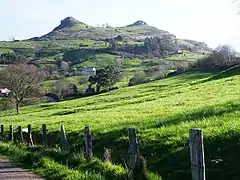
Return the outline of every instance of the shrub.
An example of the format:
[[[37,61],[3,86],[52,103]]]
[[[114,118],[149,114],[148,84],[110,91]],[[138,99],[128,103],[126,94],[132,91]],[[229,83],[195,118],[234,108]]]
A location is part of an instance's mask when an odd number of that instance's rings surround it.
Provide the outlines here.
[[[69,82],[63,79],[61,79],[54,83],[52,91],[52,93],[57,95],[60,98],[58,99],[62,99],[68,97],[73,96],[78,94],[78,89],[76,85]]]
[[[177,65],[177,72],[180,73],[184,72],[190,69],[191,69],[191,64],[187,62],[183,62]]]
[[[146,162],[144,158],[140,156],[139,163],[139,164],[134,166],[131,171],[129,175],[129,180],[147,180],[149,179],[148,176],[146,164]]]
[[[219,45],[213,52],[213,53],[206,58],[198,61],[195,65],[196,69],[197,68],[208,70],[224,70],[230,67],[240,64],[240,60],[239,57],[236,56],[236,52],[231,46],[225,45]]]
[[[129,86],[131,86],[139,84],[146,82],[146,73],[145,75],[144,71],[137,71],[134,76],[130,79],[129,84]]]
[[[90,77],[86,76],[80,76],[79,80],[79,84],[84,84],[88,83],[88,78]]]
[[[0,98],[0,111],[2,111],[13,108],[14,106],[15,105],[11,103],[8,98]]]

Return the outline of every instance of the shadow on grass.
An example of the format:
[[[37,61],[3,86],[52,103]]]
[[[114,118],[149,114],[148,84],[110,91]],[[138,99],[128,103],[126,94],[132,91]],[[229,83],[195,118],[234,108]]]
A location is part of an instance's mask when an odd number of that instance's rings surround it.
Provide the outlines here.
[[[163,180],[191,179],[191,170],[189,152],[188,139],[183,137],[179,140],[174,144],[168,143],[168,138],[175,135],[165,135],[167,136],[162,135],[158,141],[153,141],[142,135],[139,136],[140,146],[140,153],[146,158],[148,167],[149,170],[162,176]],[[239,142],[240,132],[228,131],[227,132],[218,137],[211,138],[207,137],[204,140],[206,163],[206,173],[207,179],[217,179],[221,180],[228,179],[240,179],[240,173],[238,169],[240,162],[238,156],[240,153],[240,140]],[[123,164],[122,158],[129,160],[129,147],[127,135],[127,128],[123,128],[105,133],[93,132],[93,154],[100,159],[103,159],[104,147],[112,149],[112,162],[119,164]],[[192,111],[187,113],[183,113],[168,117],[164,119],[159,119],[159,123],[151,127],[147,127],[147,121],[144,129],[164,127],[173,125],[177,125],[183,122],[202,120],[209,117],[219,117],[225,114],[240,110],[240,101],[230,101],[225,103],[213,106],[210,106]],[[55,149],[42,151],[40,147],[31,148],[33,152],[41,152],[41,155],[53,158],[56,161],[60,163],[67,164],[71,167],[75,167],[79,165],[79,161],[73,157],[73,153],[82,153],[84,150],[84,140],[83,133],[67,133],[68,142],[71,146],[70,149],[70,153],[60,153],[56,149],[59,150],[60,144],[60,132],[56,131],[48,134],[48,143],[49,147],[54,147]],[[33,135],[35,143],[42,144],[42,139],[41,134],[37,133]],[[32,155],[23,160],[37,162],[39,157]]]
[[[204,80],[199,81],[194,84],[197,84],[204,83],[216,80],[218,80],[231,77],[238,75],[240,75],[240,65],[238,65],[233,67],[232,67],[226,70],[222,71],[219,73],[211,77]]]
[[[169,144],[165,141],[163,136],[163,141],[153,142],[148,143],[141,141],[141,136],[139,137],[140,145],[140,154],[145,157],[147,161],[148,169],[153,172],[161,175],[163,180],[173,179],[171,180],[186,179],[191,179],[190,153],[189,152],[189,142],[188,138],[183,138],[174,144]],[[228,131],[219,136],[213,137],[204,137],[205,160],[206,162],[206,175],[207,179],[220,179],[218,180],[231,179],[236,180],[240,178],[240,173],[238,169],[240,161],[236,160],[240,158],[240,142],[239,138],[240,136],[240,132]],[[106,147],[113,149],[112,159],[114,163],[123,164],[122,157],[129,160],[129,151],[128,153],[129,146],[127,138],[120,139],[120,137],[127,137],[127,129],[123,129],[121,130],[115,131],[97,136],[100,138],[94,140],[94,148],[93,148],[95,156],[102,158],[103,156],[103,148]]]
[[[183,137],[174,144],[167,143],[168,136],[161,136],[159,141],[152,141],[140,135],[139,137],[140,149],[140,154],[146,157],[148,169],[153,172],[161,175],[163,180],[191,179],[191,172],[188,137]],[[231,179],[235,180],[240,179],[240,172],[238,169],[240,162],[238,159],[240,159],[240,132],[233,131],[229,130],[219,136],[213,137],[204,137],[204,143],[206,166],[206,175],[207,179],[216,179],[220,180]],[[106,133],[97,133],[93,132],[93,152],[94,156],[103,159],[104,147],[109,148],[113,150],[112,157],[112,162],[119,164],[123,164],[122,158],[129,160],[129,146],[127,136],[127,128],[123,128]],[[29,150],[27,151],[36,152],[36,156],[32,153],[25,157],[22,161],[38,162],[38,157],[51,157],[57,162],[64,164],[68,164],[68,166],[74,168],[79,166],[82,162],[73,156],[74,153],[83,153],[84,141],[83,134],[71,133],[68,136],[68,141],[71,145],[70,149],[70,153],[62,153],[58,151],[58,148],[44,150],[40,147],[29,148]],[[52,139],[55,135],[55,147],[59,147],[60,140],[59,136],[59,132],[51,133]],[[37,140],[41,143],[41,137]],[[204,136],[204,129],[203,134]]]
[[[200,71],[187,71],[186,73],[182,74],[181,79],[182,80],[187,80],[191,81],[198,80],[202,79],[207,78],[212,75],[214,75],[214,73],[204,73]]]
[[[223,180],[228,179],[235,180],[240,179],[240,174],[239,169],[240,161],[238,160],[240,157],[240,143],[239,139],[240,135],[239,133],[231,132],[226,133],[214,138],[204,138],[205,164],[206,162],[206,179],[214,179]],[[187,140],[176,146],[181,149],[173,153],[172,152],[172,147],[168,147],[163,144],[153,144],[142,149],[141,150],[146,158],[148,163],[148,167],[151,171],[160,173],[163,180],[167,180],[169,179],[173,180],[184,179],[191,179],[191,174],[190,155],[188,143],[188,140]],[[158,154],[154,156],[149,155],[152,148],[153,152]],[[229,137],[230,133],[232,135]],[[147,150],[149,153],[146,153]],[[163,151],[165,151],[163,155]]]
[[[160,121],[153,127],[155,128],[159,128],[159,127],[175,125],[185,122],[195,121],[199,120],[203,120],[208,118],[211,117],[215,117],[222,116],[227,113],[231,113],[240,110],[240,102],[239,100],[237,101],[229,101],[225,103],[217,105],[208,106],[203,108],[196,109],[189,112],[177,114],[178,115],[171,116],[157,120]]]

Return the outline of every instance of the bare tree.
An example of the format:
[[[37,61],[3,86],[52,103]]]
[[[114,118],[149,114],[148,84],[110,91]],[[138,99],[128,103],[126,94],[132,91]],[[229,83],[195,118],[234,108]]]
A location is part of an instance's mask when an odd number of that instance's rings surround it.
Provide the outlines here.
[[[196,65],[196,67],[200,68],[209,69],[215,68],[213,69],[223,70],[231,67],[240,64],[240,60],[238,56],[237,57],[237,53],[231,46],[227,45],[219,45],[216,49],[212,51],[212,54],[207,57],[207,58],[199,60]]]
[[[227,45],[220,45],[213,51],[213,55],[212,57],[214,62],[215,60],[215,64],[220,65],[229,66],[234,65],[236,58],[236,53],[235,48],[234,50],[231,46]]]
[[[24,98],[28,97],[32,97],[37,94],[38,94],[39,90],[39,85],[37,84],[41,81],[42,77],[41,73],[38,70],[34,65],[20,64],[16,65],[10,65],[3,69],[0,69],[0,86],[7,88],[11,91],[10,99],[14,102],[16,109],[17,114],[19,114],[19,107]]]
[[[76,87],[75,85],[71,83],[66,80],[62,79],[59,80],[54,83],[53,82],[52,93],[53,93],[57,95],[59,99],[62,99],[66,97],[66,96],[70,96],[76,94],[77,92]]]

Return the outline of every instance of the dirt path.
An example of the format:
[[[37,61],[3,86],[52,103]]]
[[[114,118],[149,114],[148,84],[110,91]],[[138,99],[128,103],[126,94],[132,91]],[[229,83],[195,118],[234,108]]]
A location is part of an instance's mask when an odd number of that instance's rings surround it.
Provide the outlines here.
[[[14,164],[10,162],[6,159],[1,157],[0,160],[0,180],[44,180],[32,172],[26,169],[22,168],[16,164]]]

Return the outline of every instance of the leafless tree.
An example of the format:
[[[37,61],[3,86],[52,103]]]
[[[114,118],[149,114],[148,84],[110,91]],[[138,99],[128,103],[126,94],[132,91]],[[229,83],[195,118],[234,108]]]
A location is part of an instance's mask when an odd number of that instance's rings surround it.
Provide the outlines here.
[[[38,83],[42,80],[42,76],[40,72],[34,65],[22,64],[16,64],[14,65],[10,65],[3,69],[0,69],[0,87],[8,88],[11,92],[10,99],[14,102],[16,109],[17,114],[19,114],[19,107],[24,98],[31,97],[32,97],[38,94],[40,89]]]
[[[234,65],[236,58],[236,53],[235,48],[234,50],[231,46],[227,45],[220,45],[214,50],[213,55],[213,57],[212,57],[216,64],[224,65],[229,66]]]
[[[216,49],[212,51],[212,55],[211,53],[206,59],[199,60],[196,65],[196,67],[201,68],[207,68],[205,69],[211,68],[209,69],[214,68],[219,70],[223,70],[233,66],[238,65],[240,64],[240,60],[238,56],[237,57],[237,53],[231,46],[227,45],[219,45]]]
[[[52,92],[58,96],[60,98],[58,99],[63,99],[65,97],[74,93],[73,90],[73,84],[72,84],[66,80],[62,79],[59,80],[53,83]]]

